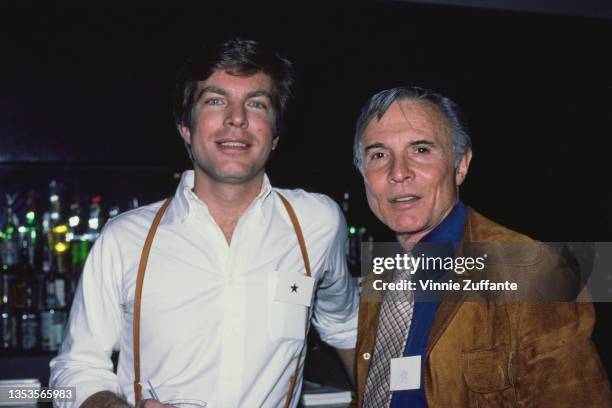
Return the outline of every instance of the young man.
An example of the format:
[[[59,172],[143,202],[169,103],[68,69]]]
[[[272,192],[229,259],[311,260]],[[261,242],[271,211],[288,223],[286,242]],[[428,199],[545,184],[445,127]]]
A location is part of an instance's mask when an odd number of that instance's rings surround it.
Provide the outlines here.
[[[90,253],[72,309],[66,339],[59,355],[51,362],[51,385],[56,386],[76,386],[77,406],[125,406],[136,403],[135,372],[139,371],[144,407],[158,407],[162,404],[152,399],[151,386],[161,401],[185,397],[205,401],[208,407],[259,407],[296,406],[301,386],[306,325],[314,310],[312,322],[324,341],[339,349],[343,362],[351,368],[356,335],[358,296],[352,278],[348,275],[344,253],[346,229],[340,208],[328,197],[299,190],[273,189],[264,171],[268,158],[277,145],[283,117],[292,86],[291,63],[256,42],[236,39],[203,50],[191,59],[178,78],[175,111],[176,125],[194,164],[194,170],[185,172],[154,236],[142,288],[140,324],[140,370],[134,368],[133,328],[138,269],[145,239],[162,202],[133,210],[110,221]],[[120,350],[117,374],[112,373],[111,352]],[[284,197],[297,216],[297,227],[283,201]],[[304,252],[301,248],[299,228],[303,232]]]

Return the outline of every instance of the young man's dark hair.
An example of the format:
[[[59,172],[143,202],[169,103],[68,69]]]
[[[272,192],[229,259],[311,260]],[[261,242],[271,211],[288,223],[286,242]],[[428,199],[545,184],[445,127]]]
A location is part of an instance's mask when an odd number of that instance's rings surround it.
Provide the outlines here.
[[[177,77],[174,110],[175,124],[180,133],[180,127],[184,126],[193,131],[193,113],[200,94],[199,82],[207,79],[216,71],[222,70],[231,75],[240,76],[250,76],[262,71],[272,79],[272,103],[275,116],[275,132],[277,136],[283,130],[283,121],[288,101],[291,95],[294,81],[293,68],[291,62],[256,41],[237,38],[203,48],[193,55],[179,72]]]

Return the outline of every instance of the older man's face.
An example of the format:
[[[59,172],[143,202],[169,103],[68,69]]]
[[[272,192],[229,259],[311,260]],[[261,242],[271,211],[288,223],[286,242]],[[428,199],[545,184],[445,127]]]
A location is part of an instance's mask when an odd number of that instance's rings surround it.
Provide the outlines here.
[[[362,145],[364,149],[363,161],[366,192],[369,205],[377,217],[397,234],[401,243],[416,242],[433,229],[446,217],[458,200],[458,187],[463,181],[468,170],[471,151],[462,159],[456,171],[454,168],[452,142],[445,125],[446,121],[437,108],[427,102],[410,100],[395,101],[379,121],[375,116],[364,130]]]

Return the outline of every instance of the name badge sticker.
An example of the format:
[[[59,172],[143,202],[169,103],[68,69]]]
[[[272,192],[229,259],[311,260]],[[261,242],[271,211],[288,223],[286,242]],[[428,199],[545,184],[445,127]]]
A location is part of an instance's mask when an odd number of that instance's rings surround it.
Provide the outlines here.
[[[421,384],[421,355],[413,356],[391,359],[390,364],[390,391],[412,390],[419,389]]]
[[[299,274],[284,274],[279,274],[276,289],[275,300],[281,302],[306,306],[310,306],[311,304],[314,285],[314,278]]]

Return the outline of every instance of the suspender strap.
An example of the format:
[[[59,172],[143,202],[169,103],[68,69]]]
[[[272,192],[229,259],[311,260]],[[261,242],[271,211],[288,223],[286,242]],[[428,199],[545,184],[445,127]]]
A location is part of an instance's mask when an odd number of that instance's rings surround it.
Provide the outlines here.
[[[299,222],[297,216],[294,211],[290,203],[282,194],[278,193],[279,196],[290,218],[297,237],[300,249],[303,259],[305,269],[307,277],[311,277],[311,271],[310,264],[305,242]]]
[[[163,204],[156,214],[148,233],[141,255],[138,272],[135,292],[134,307],[133,336],[134,368],[134,372],[135,378],[134,382],[135,402],[135,406],[138,407],[142,396],[142,388],[140,382],[140,352],[139,348],[140,342],[140,319],[141,301],[143,286],[144,276],[149,254],[157,228],[161,219],[172,199],[170,196]]]
[[[289,202],[282,194],[278,193],[279,196],[284,205],[287,212],[290,218],[296,234],[303,259],[305,269],[307,277],[311,277],[311,271],[309,259],[305,241],[302,232],[298,218]],[[305,339],[297,358],[294,374],[291,376],[290,383],[284,406],[285,408],[289,408],[297,381],[302,356],[306,345],[310,319],[310,309],[305,323]]]
[[[143,286],[145,272],[149,254],[157,228],[161,219],[172,199],[172,196],[166,200],[158,211],[150,227],[142,252],[140,260],[137,278],[134,302],[133,343],[134,355],[134,383],[135,405],[137,408],[142,398],[142,388],[140,382],[140,315]],[[307,249],[301,228],[296,214],[288,200],[278,192],[278,194],[288,214],[296,234],[306,273],[306,276],[311,277],[311,269]],[[285,408],[289,407],[296,384],[302,355],[305,348],[310,318],[310,313],[307,314],[305,331],[306,331],[304,343],[301,348],[297,359],[295,371],[291,378],[285,404]]]

